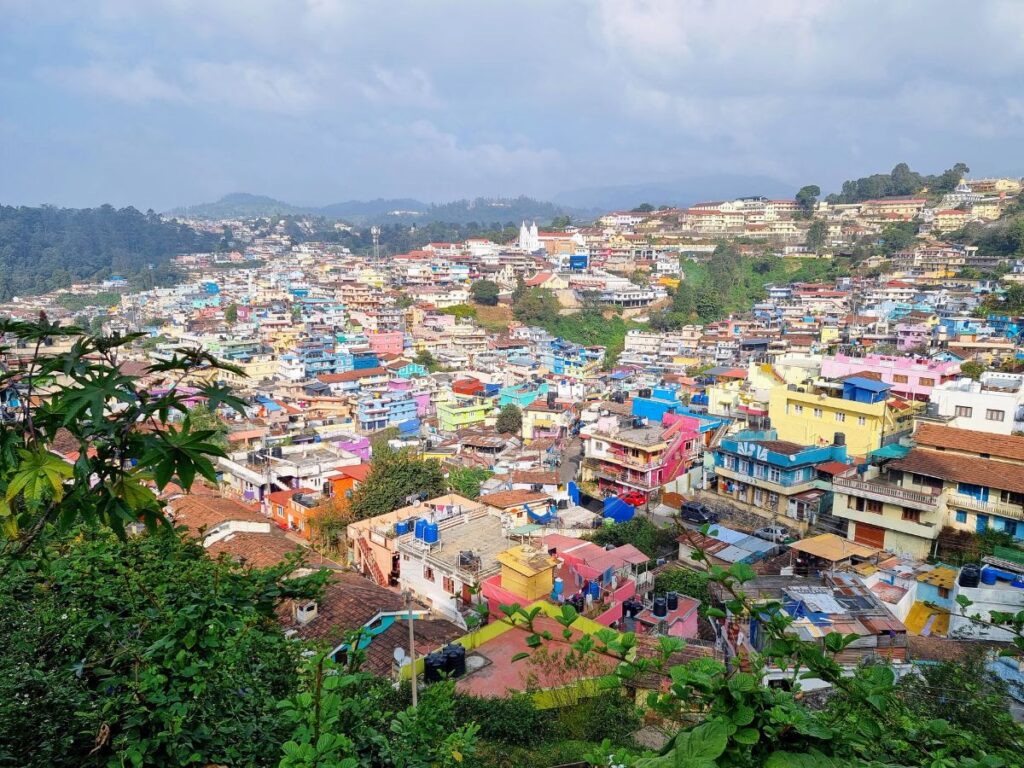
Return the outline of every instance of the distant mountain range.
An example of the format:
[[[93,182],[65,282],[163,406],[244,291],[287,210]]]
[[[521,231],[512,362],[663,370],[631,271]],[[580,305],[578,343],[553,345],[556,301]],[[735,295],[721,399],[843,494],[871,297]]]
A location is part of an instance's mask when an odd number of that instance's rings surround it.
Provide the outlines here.
[[[666,205],[685,207],[704,201],[727,200],[739,197],[762,196],[773,198],[792,198],[796,191],[792,185],[771,177],[752,175],[712,175],[686,178],[667,182],[585,188],[563,192],[553,196],[556,204],[603,211],[630,209],[646,202],[655,206]]]
[[[405,198],[342,202],[324,206],[297,206],[265,196],[242,193],[227,194],[216,202],[178,208],[170,211],[172,215],[211,219],[242,218],[282,215],[306,215],[337,219],[359,225],[393,223],[416,223],[439,222],[458,224],[473,222],[483,224],[517,222],[525,220],[547,223],[555,217],[567,215],[578,220],[589,220],[602,211],[536,200],[523,196],[512,198],[478,198],[439,204]]]

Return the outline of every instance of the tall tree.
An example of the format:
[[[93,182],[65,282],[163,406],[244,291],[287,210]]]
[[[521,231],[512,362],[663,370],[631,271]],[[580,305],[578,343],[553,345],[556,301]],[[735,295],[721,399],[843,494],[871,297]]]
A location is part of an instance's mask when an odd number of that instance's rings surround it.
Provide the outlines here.
[[[497,418],[495,428],[499,433],[520,435],[522,427],[522,412],[519,407],[511,403],[501,409]]]
[[[490,280],[479,280],[473,283],[470,290],[474,301],[479,304],[487,306],[493,306],[497,305],[499,296],[499,286],[494,282]]]
[[[795,197],[801,216],[805,218],[810,218],[814,211],[814,208],[818,197],[821,193],[820,187],[816,185],[808,185],[801,188],[797,193]]]
[[[420,459],[410,450],[394,451],[379,443],[374,449],[370,470],[365,481],[355,490],[351,506],[355,519],[363,519],[387,513],[406,505],[410,496],[419,495],[429,498],[443,494],[446,486],[440,463],[432,459]]]
[[[808,230],[806,238],[806,246],[817,253],[824,245],[827,232],[827,224],[823,221],[819,219],[812,222]]]

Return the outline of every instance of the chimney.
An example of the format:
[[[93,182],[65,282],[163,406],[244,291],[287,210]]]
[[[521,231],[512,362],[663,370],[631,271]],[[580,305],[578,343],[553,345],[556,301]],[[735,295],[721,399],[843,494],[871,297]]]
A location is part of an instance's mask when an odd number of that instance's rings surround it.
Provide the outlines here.
[[[309,601],[304,603],[294,603],[294,616],[295,620],[299,625],[304,626],[308,624],[316,618],[318,614],[318,604],[314,601]]]

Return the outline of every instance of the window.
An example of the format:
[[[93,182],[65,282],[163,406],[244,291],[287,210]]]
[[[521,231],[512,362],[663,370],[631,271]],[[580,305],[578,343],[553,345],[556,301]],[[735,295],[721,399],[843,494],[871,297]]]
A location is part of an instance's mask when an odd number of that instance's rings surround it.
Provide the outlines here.
[[[448,576],[443,576],[443,587],[444,591],[450,594],[457,594],[457,592],[454,579]]]
[[[882,513],[882,502],[875,500],[868,499],[866,502],[866,511],[871,513],[880,514]]]
[[[835,420],[840,423],[845,422],[846,414],[841,412],[837,412],[835,415]]]
[[[902,515],[902,520],[918,523],[920,522],[920,511],[915,509],[903,508]]]
[[[813,412],[814,417],[817,418],[821,418],[822,416],[822,409],[818,408],[815,408]]]
[[[899,374],[893,376],[893,383],[907,383],[909,378],[905,375],[897,375]]]
[[[935,382],[933,378],[925,378],[921,377],[918,383],[922,386],[927,386],[929,387],[934,386]]]
[[[950,592],[949,588],[943,587],[938,587],[937,590],[940,598],[947,599],[950,597]]]
[[[967,524],[967,512],[962,510],[957,510],[955,513],[955,521],[960,524]]]
[[[955,417],[961,417],[970,418],[973,412],[973,408],[966,406],[955,406]]]
[[[804,409],[802,405],[794,405],[794,410],[796,414],[802,414]]]
[[[425,565],[423,569],[423,576],[426,581],[433,582],[435,581],[434,572],[431,566]]]
[[[857,420],[858,426],[865,426],[866,424],[866,417],[862,416],[859,416]]]
[[[769,468],[768,473],[768,479],[772,482],[779,482],[781,475],[780,470],[776,468]]]
[[[991,421],[995,421],[1002,422],[1005,416],[1005,411],[1001,410],[993,409],[986,409],[986,419]]]

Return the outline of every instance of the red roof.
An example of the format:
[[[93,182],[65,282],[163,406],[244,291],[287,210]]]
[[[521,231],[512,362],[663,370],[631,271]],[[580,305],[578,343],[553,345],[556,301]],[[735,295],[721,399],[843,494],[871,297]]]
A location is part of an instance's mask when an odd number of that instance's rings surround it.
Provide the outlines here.
[[[363,463],[357,465],[338,467],[337,471],[347,476],[352,478],[358,482],[364,482],[370,471],[371,467],[370,463]]]
[[[387,375],[388,371],[382,367],[375,367],[366,369],[349,371],[341,373],[329,374],[321,374],[317,377],[319,381],[326,384],[356,381],[366,378],[383,375]]]

